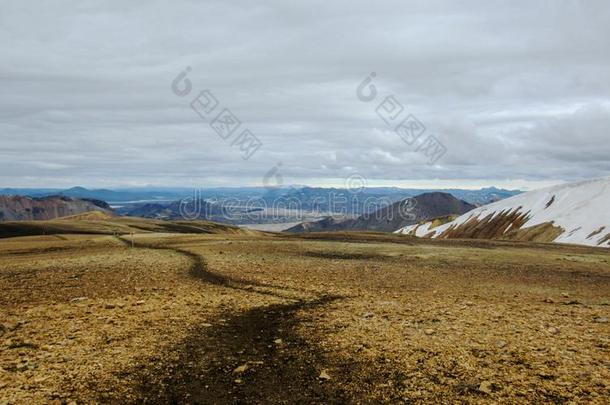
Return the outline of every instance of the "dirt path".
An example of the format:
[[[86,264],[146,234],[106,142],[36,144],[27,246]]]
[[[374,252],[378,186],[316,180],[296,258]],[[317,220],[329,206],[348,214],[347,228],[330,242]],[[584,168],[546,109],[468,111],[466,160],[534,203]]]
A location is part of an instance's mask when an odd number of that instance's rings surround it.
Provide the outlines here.
[[[273,296],[284,299],[293,300],[301,300],[304,294],[311,296],[311,292],[301,289],[290,288],[273,285],[269,283],[262,283],[251,280],[246,281],[216,273],[210,271],[205,259],[200,255],[188,250],[160,244],[146,244],[133,242],[133,248],[152,249],[176,253],[189,259],[192,263],[189,269],[189,274],[195,278],[211,284],[227,288],[245,291],[249,293],[254,293]],[[127,247],[132,247],[132,241],[119,236],[114,237]],[[317,294],[311,298],[314,299],[319,296]]]
[[[321,296],[297,299],[284,293],[285,288],[242,281],[211,272],[202,256],[184,249],[161,245],[151,245],[135,243],[134,248],[158,249],[171,251],[188,257],[191,262],[190,274],[206,282],[223,287],[282,298],[289,302],[259,307],[221,319],[214,325],[207,324],[199,326],[178,346],[166,353],[160,354],[158,361],[137,367],[136,376],[135,403],[192,403],[203,404],[236,403],[345,403],[348,399],[345,393],[332,382],[319,378],[325,367],[325,360],[316,346],[299,335],[297,328],[301,318],[296,314],[322,306],[341,298],[337,296]],[[127,247],[133,242],[118,237]]]
[[[198,328],[180,347],[173,348],[179,357],[167,363],[163,361],[143,370],[139,376],[138,397],[134,402],[155,403],[197,403],[201,404],[252,403],[346,403],[346,395],[331,382],[319,380],[320,372],[325,368],[324,360],[316,348],[300,337],[296,330],[297,323],[296,312],[324,305],[336,299],[335,297],[324,297],[317,300],[261,307],[233,316],[219,326]]]

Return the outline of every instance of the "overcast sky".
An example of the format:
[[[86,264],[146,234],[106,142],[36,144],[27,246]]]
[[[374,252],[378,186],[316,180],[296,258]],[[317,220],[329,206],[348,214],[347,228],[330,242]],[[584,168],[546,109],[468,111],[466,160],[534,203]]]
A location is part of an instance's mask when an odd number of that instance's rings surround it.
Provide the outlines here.
[[[285,183],[340,185],[348,178],[363,176],[370,185],[461,187],[487,185],[528,188],[559,182],[610,175],[610,6],[607,1],[316,1],[52,1],[0,0],[0,187],[157,185],[174,186],[261,185],[265,174],[277,164]],[[414,145],[408,145],[376,114],[376,107],[391,94],[427,128]],[[210,126],[210,121],[226,107],[241,121],[241,126],[225,141]],[[209,117],[200,117],[191,109],[190,102],[205,88],[220,102]],[[263,144],[247,161],[233,141],[246,128]],[[447,150],[433,165],[417,146],[432,134]],[[366,103],[357,97],[356,88],[373,72],[377,98]],[[188,66],[192,91],[182,97],[173,93],[171,83]]]

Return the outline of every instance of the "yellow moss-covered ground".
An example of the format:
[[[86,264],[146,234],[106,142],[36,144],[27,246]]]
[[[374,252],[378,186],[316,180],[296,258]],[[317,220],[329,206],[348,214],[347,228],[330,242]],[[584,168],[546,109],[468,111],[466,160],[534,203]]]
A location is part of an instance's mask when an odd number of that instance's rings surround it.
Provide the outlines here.
[[[412,238],[371,234],[336,234],[295,237],[252,235],[185,235],[148,233],[137,236],[131,249],[129,237],[61,235],[0,239],[0,403],[95,402],[134,403],[196,402],[200,403],[373,402],[576,402],[605,403],[610,394],[610,254],[602,249],[501,242],[417,241]]]

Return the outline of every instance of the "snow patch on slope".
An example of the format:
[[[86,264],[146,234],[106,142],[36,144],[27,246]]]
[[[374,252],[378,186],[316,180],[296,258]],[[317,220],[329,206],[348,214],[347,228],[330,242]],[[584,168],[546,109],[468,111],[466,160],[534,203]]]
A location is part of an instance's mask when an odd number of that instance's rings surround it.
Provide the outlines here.
[[[610,241],[606,238],[610,231],[610,177],[600,179],[560,185],[533,191],[522,194],[481,207],[471,211],[446,224],[430,229],[430,223],[409,226],[398,230],[396,233],[413,234],[417,236],[423,236],[432,233],[432,237],[438,237],[449,229],[453,229],[465,223],[471,219],[481,220],[489,215],[493,217],[517,210],[521,213],[527,213],[527,220],[521,229],[525,229],[544,223],[550,223],[563,229],[563,233],[554,240],[554,242],[570,243],[595,246],[610,247]]]

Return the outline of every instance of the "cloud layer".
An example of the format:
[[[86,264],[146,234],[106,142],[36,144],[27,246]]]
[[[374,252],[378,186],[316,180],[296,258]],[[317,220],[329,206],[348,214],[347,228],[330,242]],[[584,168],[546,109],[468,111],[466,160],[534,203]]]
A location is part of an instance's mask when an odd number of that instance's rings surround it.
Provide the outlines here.
[[[384,1],[375,3],[350,1],[266,2],[179,1],[87,2],[61,0],[51,3],[27,1],[4,2],[0,14],[0,85],[4,96],[0,100],[0,186],[219,185],[259,184],[267,171],[280,162],[284,180],[297,183],[322,183],[359,173],[373,184],[378,181],[402,184],[440,179],[446,185],[464,182],[501,183],[550,182],[610,175],[610,9],[605,1],[504,2],[496,1]],[[206,88],[263,142],[262,147],[246,162],[232,142],[221,139],[189,106],[191,99]],[[448,148],[446,154],[431,166],[424,155],[403,142],[375,113],[376,105],[391,94]],[[171,82],[189,65],[193,92],[181,98],[171,92]],[[373,71],[378,98],[367,104],[356,97],[356,87]]]

